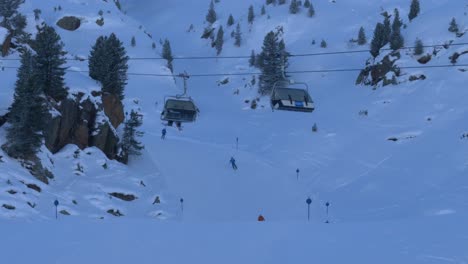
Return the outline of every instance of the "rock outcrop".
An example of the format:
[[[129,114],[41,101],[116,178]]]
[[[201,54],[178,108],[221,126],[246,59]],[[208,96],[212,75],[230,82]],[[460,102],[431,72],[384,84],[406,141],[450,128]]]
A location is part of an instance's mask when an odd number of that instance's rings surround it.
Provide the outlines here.
[[[396,77],[399,77],[401,72],[399,68],[395,63],[400,57],[400,53],[394,52],[382,58],[382,61],[371,65],[369,62],[366,68],[362,70],[356,81],[356,84],[361,84],[365,85],[376,86],[380,83],[384,86],[391,84],[396,84]]]
[[[67,16],[62,18],[55,24],[61,28],[70,31],[74,31],[80,28],[81,24],[81,20],[79,18],[72,16]]]
[[[104,94],[102,97],[103,108],[106,115],[109,119],[113,127],[116,128],[121,124],[122,124],[125,118],[123,105],[118,96],[110,94]]]

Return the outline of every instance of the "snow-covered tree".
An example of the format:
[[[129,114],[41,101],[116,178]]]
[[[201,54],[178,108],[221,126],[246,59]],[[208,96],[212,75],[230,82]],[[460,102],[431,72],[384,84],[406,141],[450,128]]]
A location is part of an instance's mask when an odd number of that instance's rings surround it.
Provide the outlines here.
[[[284,46],[284,41],[280,46],[280,42],[278,39],[278,35],[273,32],[269,32],[265,37],[263,42],[262,51],[257,58],[257,62],[260,69],[262,73],[259,78],[259,93],[264,94],[270,92],[275,82],[282,80],[284,80],[284,72],[288,64],[284,61],[285,59],[285,47],[281,47],[281,45]]]
[[[254,66],[256,65],[256,55],[254,50],[252,50],[251,53],[249,60],[249,66],[253,67]]]
[[[242,42],[242,37],[240,24],[238,23],[236,27],[236,30],[234,34],[235,40],[235,46],[240,47]]]
[[[459,28],[455,18],[452,18],[448,31],[453,33],[457,33],[459,32]]]
[[[297,1],[298,0],[292,0],[289,7],[289,12],[292,14],[297,14],[299,11],[299,5]]]
[[[286,0],[279,0],[279,5],[282,5],[286,3]]]
[[[267,5],[272,4],[276,4],[276,0],[266,0],[266,3]]]
[[[234,18],[233,18],[232,14],[230,14],[228,19],[227,24],[228,27],[232,26],[235,22]]]
[[[358,35],[358,39],[357,41],[358,45],[365,45],[367,43],[367,39],[364,28],[362,27],[360,27]]]
[[[248,10],[248,21],[251,25],[253,23],[255,18],[254,9],[253,5],[250,5],[249,9]]]
[[[404,39],[401,33],[401,28],[403,24],[400,18],[398,9],[395,9],[394,14],[394,20],[392,26],[392,32],[390,38],[390,45],[391,49],[396,51],[404,46]]]
[[[217,55],[219,55],[221,52],[223,47],[224,41],[224,31],[222,25],[218,30],[215,42],[215,47],[217,51]]]
[[[128,157],[132,155],[138,156],[142,154],[141,152],[144,148],[143,144],[137,139],[141,137],[145,134],[137,129],[143,124],[142,115],[132,110],[129,118],[128,116],[124,126],[124,130],[121,143],[120,144],[120,158],[123,163],[128,163]]]
[[[106,93],[117,95],[122,100],[124,97],[124,90],[127,83],[128,75],[127,77],[128,65],[128,58],[126,51],[122,42],[118,39],[116,35],[112,33],[107,40],[106,47],[108,49],[108,53],[109,57],[107,58],[109,61],[108,66],[107,73],[102,83],[102,91]]]
[[[3,147],[7,154],[15,158],[27,158],[36,153],[42,144],[43,136],[42,131],[44,127],[44,120],[45,112],[43,92],[41,88],[35,84],[37,76],[35,68],[35,58],[29,50],[23,49],[21,56],[21,65],[18,71],[13,104],[10,109],[10,113],[8,120],[10,125],[7,129],[7,142]]]
[[[265,15],[266,13],[265,5],[262,5],[261,11],[261,15]]]
[[[34,16],[36,21],[40,19],[40,16],[42,12],[40,9],[34,9],[33,12],[34,12]]]
[[[311,3],[308,9],[308,16],[310,17],[314,17],[315,15],[315,10],[312,4]]]
[[[417,55],[422,55],[424,52],[424,46],[422,40],[418,39],[415,42],[415,44],[414,55],[419,56]]]
[[[305,0],[304,4],[302,5],[306,8],[308,8],[312,5],[311,4],[309,0]]]
[[[214,23],[217,19],[217,15],[215,10],[213,1],[211,1],[210,4],[208,12],[206,16],[206,21],[210,23],[210,24]]]
[[[419,0],[412,0],[410,8],[410,11],[408,15],[409,20],[411,21],[418,16],[418,15],[420,11],[420,5]]]
[[[174,57],[173,59],[172,51],[170,43],[168,39],[165,39],[164,44],[163,42],[162,57],[167,60],[167,67],[171,70],[169,71],[173,72],[173,64],[172,64]]]
[[[68,94],[67,88],[65,87],[64,78],[66,69],[64,66],[66,63],[64,45],[60,37],[56,32],[54,28],[47,25],[45,25],[39,29],[36,38],[32,43],[32,47],[36,53],[36,62],[35,67],[37,76],[36,81],[36,85],[42,89],[46,95],[58,101],[64,99]]]
[[[385,44],[384,45],[385,39],[385,32],[384,25],[381,23],[377,23],[375,28],[373,38],[371,42],[371,48],[370,53],[371,53],[373,57],[377,57],[379,55],[380,51],[380,50]]]

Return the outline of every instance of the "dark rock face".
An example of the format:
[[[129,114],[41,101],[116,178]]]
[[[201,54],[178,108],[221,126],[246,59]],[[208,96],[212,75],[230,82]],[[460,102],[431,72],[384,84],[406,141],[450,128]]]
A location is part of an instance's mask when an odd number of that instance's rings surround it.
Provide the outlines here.
[[[135,195],[131,194],[126,194],[115,192],[112,193],[109,193],[109,195],[110,195],[117,198],[122,200],[125,201],[132,201],[138,198]]]
[[[418,59],[418,62],[422,64],[427,64],[430,60],[431,62],[432,56],[430,54],[426,54],[428,55],[422,56],[422,57]]]
[[[56,153],[68,144],[74,144],[83,149],[91,146],[95,146],[103,151],[109,159],[115,159],[117,155],[117,145],[119,141],[118,136],[115,134],[114,123],[116,127],[123,122],[123,105],[117,97],[111,96],[107,96],[104,104],[96,106],[90,98],[82,100],[83,95],[77,95],[75,100],[70,99],[66,99],[59,104],[54,106],[54,114],[50,114],[46,120],[47,126],[45,130],[45,138],[46,146],[52,153]],[[108,118],[112,124],[106,121],[100,124],[96,124],[96,119],[100,111],[107,111],[109,114]]]
[[[106,114],[110,121],[113,127],[116,128],[123,122],[125,118],[123,105],[118,96],[110,94],[104,94],[102,97],[103,106],[105,114]]]
[[[125,215],[123,214],[117,209],[118,210],[112,209],[110,209],[106,212],[117,217],[120,217]]]
[[[393,72],[395,76],[400,76],[400,69],[394,63],[400,58],[400,54],[397,52],[391,54],[384,57],[382,61],[372,65],[368,65],[366,68],[362,70],[356,81],[356,84],[360,84],[374,86],[378,85],[381,81],[385,85],[392,84],[397,80],[388,79],[387,76],[388,73]]]
[[[72,16],[67,16],[62,18],[57,22],[57,26],[58,26],[63,29],[70,31],[74,31],[80,28],[81,24],[81,20],[79,18]]]

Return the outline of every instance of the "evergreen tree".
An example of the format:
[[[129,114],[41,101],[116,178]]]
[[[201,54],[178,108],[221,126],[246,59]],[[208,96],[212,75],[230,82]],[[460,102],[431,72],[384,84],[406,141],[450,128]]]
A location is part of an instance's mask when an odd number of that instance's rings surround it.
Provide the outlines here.
[[[120,145],[121,149],[120,156],[123,162],[126,163],[128,162],[128,156],[133,155],[139,156],[144,148],[143,144],[137,140],[145,134],[137,129],[143,124],[142,115],[132,110],[129,117],[125,123],[122,141]]]
[[[314,17],[315,15],[315,10],[312,4],[310,4],[308,11],[308,16],[310,17]]]
[[[286,69],[287,65],[284,60],[285,47],[280,48],[280,41],[278,41],[278,36],[274,32],[270,32],[265,36],[264,40],[261,54],[257,58],[257,63],[262,72],[259,78],[260,83],[259,86],[259,92],[262,94],[266,94],[270,92],[275,82],[279,81],[284,80],[284,72]]]
[[[452,18],[448,31],[453,33],[457,33],[459,32],[459,28],[455,18]]]
[[[235,22],[234,18],[233,18],[232,14],[230,14],[228,19],[227,24],[228,27],[232,26]]]
[[[252,50],[251,53],[249,60],[249,66],[252,67],[256,65],[256,55],[254,50]]]
[[[206,16],[206,21],[212,24],[217,20],[217,15],[215,10],[213,1],[211,1],[210,4],[208,12]]]
[[[266,13],[265,5],[262,5],[261,11],[261,15],[265,15]]]
[[[367,39],[365,33],[365,31],[363,27],[360,27],[360,29],[358,35],[358,39],[357,41],[358,45],[365,45],[367,43]]]
[[[169,71],[173,72],[173,64],[172,64],[174,57],[173,59],[172,51],[170,43],[168,39],[165,39],[164,43],[163,44],[162,57],[167,60],[167,67],[171,70]]]
[[[106,44],[108,38],[104,36],[99,36],[91,50],[90,54],[88,58],[89,76],[93,79],[102,82],[106,74],[108,68],[107,63],[108,56]]]
[[[380,51],[380,49],[384,46],[385,36],[384,37],[385,32],[384,25],[381,23],[377,23],[376,27],[375,28],[373,38],[371,44],[371,48],[370,53],[371,53],[373,57],[377,57],[379,55]]]
[[[253,6],[251,4],[248,11],[248,21],[251,25],[253,22],[255,17],[254,10]]]
[[[124,97],[124,90],[127,83],[128,75],[127,77],[128,65],[128,57],[125,49],[123,44],[117,37],[113,32],[107,40],[106,45],[107,53],[106,64],[107,68],[105,76],[102,82],[102,92],[116,95],[122,100]]]
[[[134,36],[133,36],[131,40],[131,46],[134,47],[136,46],[136,40]]]
[[[383,39],[382,47],[389,43],[390,41],[391,36],[392,32],[392,27],[390,21],[390,16],[386,11],[384,14],[384,20],[383,27],[384,25],[383,37],[382,35]]]
[[[222,25],[218,30],[215,42],[215,47],[217,51],[217,54],[218,56],[221,52],[223,47],[224,41],[224,31]]]
[[[242,42],[242,40],[240,24],[238,22],[234,36],[235,38],[235,46],[240,47]]]
[[[34,14],[35,20],[39,20],[40,18],[40,16],[42,12],[40,9],[35,9],[33,10]]]
[[[417,17],[420,11],[420,5],[419,0],[412,0],[410,8],[410,11],[408,17],[410,21]]]
[[[38,32],[35,39],[32,44],[32,46],[36,53],[36,75],[37,73],[36,85],[41,88],[46,95],[58,101],[60,101],[68,96],[68,92],[64,82],[66,60],[64,56],[66,53],[64,50],[64,45],[60,37],[56,32],[54,28],[46,25],[44,25]]]
[[[282,5],[286,3],[286,0],[279,0],[279,5]]]
[[[299,6],[297,0],[292,0],[289,7],[289,12],[292,14],[297,14],[299,11]]]
[[[276,4],[276,1],[274,0],[266,0],[266,3],[267,5],[272,4]]]
[[[322,39],[321,43],[320,47],[321,45],[321,48],[327,48],[327,42],[326,41]]]
[[[11,36],[15,39],[19,40],[20,43],[25,43],[28,38],[28,34],[24,32],[24,30],[27,24],[27,21],[25,16],[19,13],[18,8],[23,4],[25,0],[0,0],[0,16],[2,19],[0,22],[0,27],[6,28]]]
[[[423,54],[424,52],[424,46],[422,41],[423,40],[417,39],[415,43],[414,55],[418,56]]]
[[[305,0],[304,4],[302,5],[306,8],[308,8],[312,5],[311,4],[309,0]]]
[[[392,33],[390,37],[390,45],[391,49],[396,51],[404,46],[404,39],[401,33],[401,28],[403,24],[400,18],[398,9],[395,9],[394,14],[394,20],[392,26]]]
[[[44,117],[46,112],[44,105],[43,91],[36,84],[35,58],[29,50],[23,49],[21,56],[21,65],[18,71],[13,104],[10,109],[10,114],[8,118],[10,125],[7,129],[7,143],[3,146],[7,154],[15,158],[27,158],[36,153],[42,144],[43,137],[42,130],[44,127]]]

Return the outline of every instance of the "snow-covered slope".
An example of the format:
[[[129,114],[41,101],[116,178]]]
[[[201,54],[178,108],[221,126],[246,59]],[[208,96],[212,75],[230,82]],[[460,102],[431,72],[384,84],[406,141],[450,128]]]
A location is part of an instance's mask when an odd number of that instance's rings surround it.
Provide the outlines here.
[[[117,208],[127,217],[148,218],[157,216],[185,222],[222,223],[219,231],[206,227],[199,232],[186,232],[191,238],[219,232],[235,239],[221,248],[235,248],[250,238],[259,243],[269,240],[282,239],[298,246],[310,243],[324,247],[320,241],[330,241],[330,247],[347,248],[363,233],[393,228],[392,239],[379,243],[389,233],[382,231],[378,237],[364,237],[362,245],[368,249],[345,255],[356,259],[365,252],[381,252],[385,262],[428,263],[466,263],[468,258],[460,247],[437,247],[436,242],[461,245],[468,235],[463,227],[468,202],[467,151],[468,140],[460,137],[467,132],[468,98],[466,67],[406,69],[399,85],[373,88],[354,85],[359,72],[348,72],[293,74],[291,78],[308,83],[317,108],[312,114],[271,111],[267,98],[261,98],[258,110],[253,110],[244,101],[256,98],[256,88],[249,86],[252,75],[239,76],[194,77],[189,79],[189,92],[201,110],[197,123],[184,125],[183,130],[169,129],[167,139],[160,140],[162,125],[159,117],[165,96],[180,93],[183,82],[166,77],[131,75],[126,92],[126,108],[139,107],[144,114],[143,139],[146,148],[142,157],[132,159],[128,168],[110,160],[108,170],[102,167],[106,157],[93,148],[73,158],[76,147],[70,146],[51,158],[55,161],[52,169],[57,177],[41,194],[32,193],[18,181],[32,182],[32,178],[14,161],[4,157],[5,163],[0,163],[0,179],[14,181],[14,187],[1,186],[0,201],[18,207],[12,212],[0,207],[1,217],[54,218],[53,200],[58,199],[70,213],[88,217],[109,217],[105,210]],[[376,23],[383,19],[380,13],[398,8],[407,26],[403,31],[407,46],[412,46],[417,37],[426,45],[468,42],[467,34],[459,38],[447,31],[449,21],[455,16],[462,30],[467,26],[467,5],[463,1],[421,0],[421,14],[410,23],[407,19],[410,1],[313,1],[316,12],[315,18],[308,18],[304,9],[297,15],[288,15],[288,6],[266,6],[267,15],[259,16],[262,0],[238,1],[221,0],[216,6],[220,23],[225,28],[226,38],[221,56],[246,56],[253,50],[259,51],[266,33],[282,25],[288,51],[293,54],[358,50],[364,48],[350,46],[348,40],[356,37],[360,26],[364,26],[369,39]],[[123,1],[124,16],[113,4],[100,1],[69,1],[28,2],[24,9],[26,13],[39,6],[49,10],[61,3],[63,12],[46,12],[45,20],[52,25],[61,15],[70,14],[86,17],[89,22],[76,32],[60,31],[70,55],[85,56],[97,36],[115,31],[125,41],[130,57],[160,57],[159,39],[170,39],[175,57],[200,56],[216,56],[208,41],[200,38],[209,1]],[[290,58],[290,71],[341,69],[362,69],[371,54],[365,53]],[[246,59],[174,60],[175,73],[203,74],[254,73],[258,69],[250,68]],[[129,71],[133,73],[168,74],[162,60],[132,60]],[[6,81],[1,91],[0,108],[6,108],[11,102],[15,71],[3,71],[0,75]],[[244,41],[240,48],[235,47],[225,24],[230,13],[241,23]],[[74,90],[89,91],[97,86],[85,75],[69,72],[66,83]],[[449,57],[455,52],[468,50],[466,45],[441,49],[426,66],[451,64]],[[310,237],[296,237],[299,231],[292,226],[307,219],[306,199],[312,197]],[[193,251],[205,256],[214,243],[224,237],[208,236],[203,244],[193,238]],[[281,264],[289,261],[293,255],[267,254],[282,249],[283,243],[258,248]],[[132,203],[109,198],[108,193],[115,191],[133,193],[140,198]],[[404,50],[398,66],[420,66],[409,50]],[[262,213],[271,225],[264,229],[238,223],[254,221]],[[331,202],[329,218],[340,229],[328,232],[322,224],[327,218],[324,203]],[[257,16],[252,26],[247,24],[247,11],[250,4],[254,5]],[[448,225],[453,227],[426,240],[423,234]],[[179,226],[171,224],[158,240],[169,239]],[[251,250],[242,247],[239,262],[250,262]],[[95,24],[100,9],[104,10],[105,24],[102,28]],[[86,62],[70,62],[71,69],[86,70]],[[408,82],[408,76],[423,73],[427,80]],[[231,156],[236,158],[240,170],[234,172],[228,163]],[[264,235],[279,227],[286,235],[277,237]],[[74,169],[79,161],[85,168],[84,174],[76,175]],[[152,41],[143,31],[151,33],[159,47],[151,50]],[[324,262],[332,254],[327,251],[315,259]],[[153,205],[155,196],[161,196],[163,205]],[[25,203],[32,199],[38,204],[34,210]],[[468,63],[468,54],[458,60],[459,65]],[[129,46],[132,35],[136,37],[137,47]],[[238,237],[235,233],[246,230],[252,234]],[[20,193],[13,195],[5,192],[18,187]],[[402,255],[389,252],[384,248],[396,248]],[[319,44],[323,38],[329,46],[323,50]],[[225,77],[229,77],[229,84],[217,85]],[[179,206],[179,198],[184,198],[184,211]],[[377,256],[363,259],[369,262],[379,260]],[[329,263],[340,263],[337,254]],[[256,262],[275,263],[258,257]],[[454,241],[447,240],[447,234],[457,237]],[[408,235],[409,230],[417,227],[421,229]],[[311,132],[315,122],[319,132]],[[295,171],[298,167],[301,171],[297,180]],[[192,23],[195,31],[186,32]],[[359,115],[359,111],[367,111],[369,115]],[[222,258],[216,257],[207,262],[218,261]],[[142,248],[153,248],[151,242]],[[186,228],[192,230],[199,228],[195,225]],[[193,252],[194,259],[203,258]],[[235,254],[228,250],[224,256]],[[7,66],[14,62],[2,62]]]

